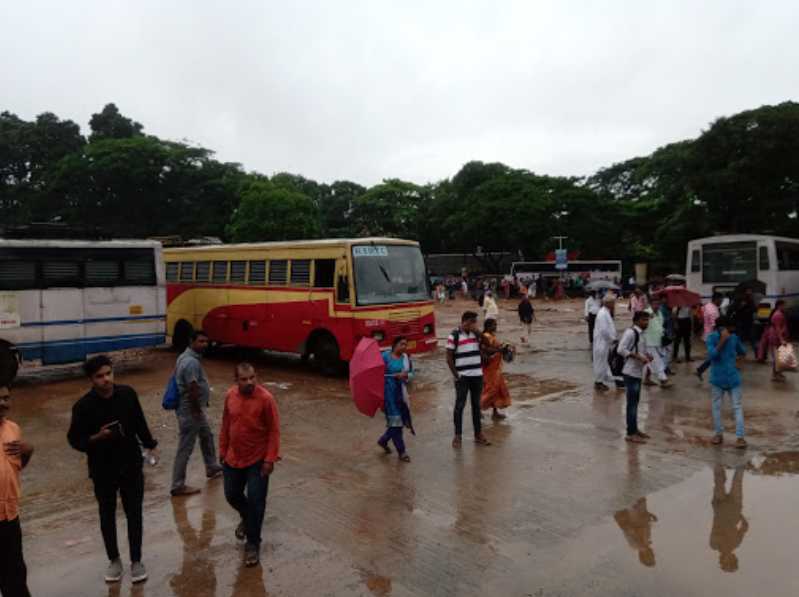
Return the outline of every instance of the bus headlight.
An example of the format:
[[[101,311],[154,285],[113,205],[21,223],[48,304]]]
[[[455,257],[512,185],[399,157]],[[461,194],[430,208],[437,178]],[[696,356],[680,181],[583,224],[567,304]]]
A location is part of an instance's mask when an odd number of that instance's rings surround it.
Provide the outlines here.
[[[427,325],[424,325],[423,330],[424,335],[431,335],[433,332],[433,325],[429,324],[425,324]]]
[[[374,339],[379,342],[381,342],[385,339],[385,335],[383,331],[377,330],[379,331],[374,331],[372,334],[373,339]]]

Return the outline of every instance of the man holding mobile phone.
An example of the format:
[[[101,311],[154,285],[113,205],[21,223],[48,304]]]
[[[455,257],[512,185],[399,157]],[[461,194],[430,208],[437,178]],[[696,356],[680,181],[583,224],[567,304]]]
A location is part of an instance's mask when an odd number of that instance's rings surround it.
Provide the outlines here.
[[[84,365],[84,371],[91,382],[93,388],[73,406],[68,441],[73,448],[87,454],[89,475],[94,484],[95,495],[98,502],[102,535],[110,563],[105,575],[106,582],[119,582],[124,572],[118,548],[116,521],[117,493],[121,498],[126,516],[131,563],[131,579],[134,583],[146,580],[147,574],[141,559],[141,551],[143,531],[142,508],[144,486],[142,453],[139,443],[154,454],[157,443],[150,432],[137,395],[131,387],[115,384],[111,360],[105,354],[89,359]]]

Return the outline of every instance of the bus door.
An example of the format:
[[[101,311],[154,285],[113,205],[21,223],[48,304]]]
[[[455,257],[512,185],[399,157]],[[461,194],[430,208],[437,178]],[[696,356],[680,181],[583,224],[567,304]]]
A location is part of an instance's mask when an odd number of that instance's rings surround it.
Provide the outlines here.
[[[66,260],[46,259],[41,263],[44,286],[41,295],[41,320],[43,328],[43,342],[42,361],[44,365],[80,361],[84,359],[87,352],[92,352],[91,346],[87,347],[85,341],[85,325],[83,277],[81,263],[77,260]],[[93,335],[103,336],[103,330],[93,330]]]
[[[336,303],[336,276],[337,266],[335,258],[320,258],[314,260],[312,291],[310,298],[309,314],[307,327],[314,329],[325,328],[329,329],[332,322],[331,318],[334,313],[334,307]]]

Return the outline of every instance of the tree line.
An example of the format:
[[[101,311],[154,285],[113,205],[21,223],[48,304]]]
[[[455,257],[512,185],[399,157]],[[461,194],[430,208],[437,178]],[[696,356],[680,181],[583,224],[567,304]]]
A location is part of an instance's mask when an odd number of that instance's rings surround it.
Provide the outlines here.
[[[87,138],[77,124],[47,111],[29,122],[9,112],[0,113],[0,216],[5,227],[36,222],[55,222],[100,229],[115,237],[214,236],[234,242],[379,235],[418,239],[426,252],[521,251],[527,260],[541,258],[554,247],[553,235],[568,235],[568,247],[589,259],[622,258],[681,267],[687,239],[721,233],[750,232],[796,236],[799,195],[799,103],[787,102],[717,119],[696,138],[668,144],[649,154],[606,167],[587,177],[550,176],[497,163],[469,162],[450,178],[423,185],[392,178],[368,188],[347,179],[323,184],[294,173],[279,173],[271,176],[245,171],[241,164],[217,161],[210,149],[146,134],[143,125],[121,114],[113,103],[92,115]]]

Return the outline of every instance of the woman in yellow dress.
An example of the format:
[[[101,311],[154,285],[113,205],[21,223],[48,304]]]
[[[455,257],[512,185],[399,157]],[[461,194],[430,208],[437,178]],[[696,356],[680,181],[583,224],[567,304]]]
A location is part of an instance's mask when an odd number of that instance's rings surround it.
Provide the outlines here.
[[[511,398],[506,383],[502,374],[503,356],[506,351],[511,351],[512,347],[506,343],[501,343],[496,336],[497,322],[493,319],[488,319],[485,323],[484,331],[481,337],[481,351],[483,355],[483,379],[484,383],[481,398],[481,410],[493,409],[492,418],[497,419],[503,419],[507,417],[498,410],[506,408],[511,405]]]

